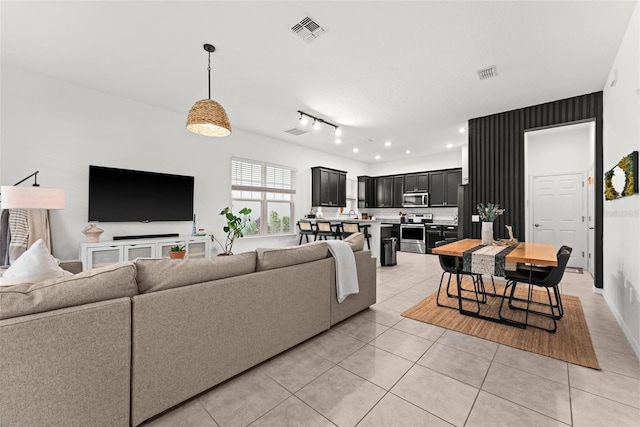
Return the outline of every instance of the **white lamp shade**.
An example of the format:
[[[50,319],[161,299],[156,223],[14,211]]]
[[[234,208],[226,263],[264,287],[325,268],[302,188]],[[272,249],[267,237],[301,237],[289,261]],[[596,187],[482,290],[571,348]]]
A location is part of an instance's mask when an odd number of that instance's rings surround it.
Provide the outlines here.
[[[63,189],[47,188],[32,186],[28,187],[12,186],[2,186],[0,189],[0,208],[5,209],[65,209],[65,194]]]

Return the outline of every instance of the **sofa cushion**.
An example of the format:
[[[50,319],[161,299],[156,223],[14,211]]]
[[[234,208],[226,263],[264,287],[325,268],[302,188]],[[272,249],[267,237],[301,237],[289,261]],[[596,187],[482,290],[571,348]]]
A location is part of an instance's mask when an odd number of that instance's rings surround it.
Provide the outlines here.
[[[0,288],[0,319],[3,319],[43,312],[123,297],[130,297],[138,294],[135,280],[136,274],[136,268],[131,262],[127,262],[94,269],[68,277],[47,280],[39,283],[14,285]]]
[[[262,271],[285,267],[315,261],[329,257],[328,245],[324,242],[319,241],[303,245],[277,248],[260,248],[256,249],[257,257],[257,262],[256,271]]]
[[[350,235],[346,238],[343,241],[349,244],[353,252],[359,252],[363,250],[364,248],[364,234],[360,232],[358,232]]]
[[[5,279],[27,279],[31,282],[57,278],[64,276],[64,270],[58,266],[58,261],[51,254],[49,249],[41,238],[39,239],[26,251],[18,258],[13,263],[1,276]]]
[[[225,256],[218,256],[213,258],[179,259],[149,259],[141,258],[134,261],[137,268],[137,280],[139,292],[144,293],[153,292],[236,276],[256,272],[256,256],[254,251],[235,255]]]

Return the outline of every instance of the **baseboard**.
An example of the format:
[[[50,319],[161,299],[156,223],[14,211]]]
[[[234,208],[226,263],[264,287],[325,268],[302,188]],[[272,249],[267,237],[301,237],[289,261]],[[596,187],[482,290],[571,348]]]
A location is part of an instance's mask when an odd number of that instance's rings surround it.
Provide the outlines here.
[[[616,320],[622,329],[625,336],[628,340],[637,357],[640,359],[640,343],[637,342],[621,316],[612,303],[608,298],[608,294],[604,293],[603,295],[605,301],[609,307]],[[602,293],[602,290],[599,292]]]

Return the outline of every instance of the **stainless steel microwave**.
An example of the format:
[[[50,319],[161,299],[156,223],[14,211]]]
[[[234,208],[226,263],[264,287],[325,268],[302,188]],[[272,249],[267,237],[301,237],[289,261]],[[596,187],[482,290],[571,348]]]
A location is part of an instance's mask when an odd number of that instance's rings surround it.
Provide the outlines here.
[[[403,200],[402,207],[429,207],[429,193],[404,193],[403,196]]]

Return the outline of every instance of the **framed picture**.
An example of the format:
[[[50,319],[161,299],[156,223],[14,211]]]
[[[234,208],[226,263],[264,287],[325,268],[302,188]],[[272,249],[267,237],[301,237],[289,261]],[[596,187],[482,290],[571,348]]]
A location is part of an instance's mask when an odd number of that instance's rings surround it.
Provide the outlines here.
[[[620,160],[618,164],[604,174],[604,191],[606,200],[612,200],[638,193],[638,184],[637,180],[638,164],[638,151],[634,151]]]

